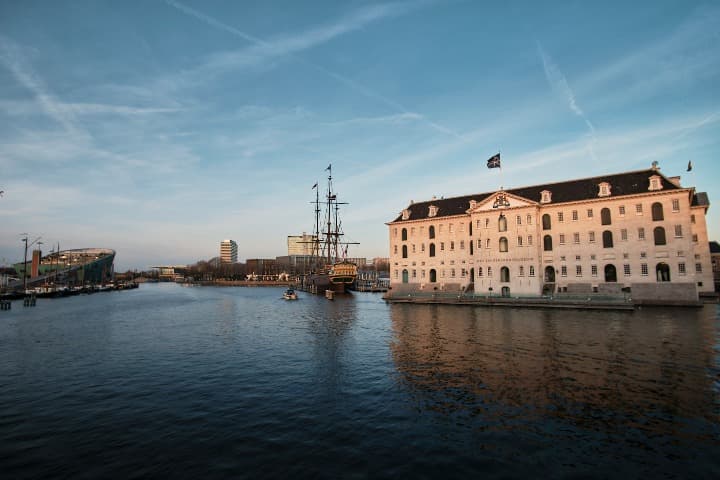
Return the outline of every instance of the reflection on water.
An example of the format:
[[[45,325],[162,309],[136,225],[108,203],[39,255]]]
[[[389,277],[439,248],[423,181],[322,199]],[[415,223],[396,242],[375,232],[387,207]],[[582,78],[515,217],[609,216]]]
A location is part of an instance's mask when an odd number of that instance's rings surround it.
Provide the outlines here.
[[[464,307],[385,304],[377,294],[340,295],[333,301],[303,293],[296,302],[280,300],[282,289],[186,287],[161,283],[130,291],[39,301],[37,307],[0,312],[0,471],[3,478],[349,478],[398,478],[657,477],[720,478],[719,363],[717,308],[710,305],[701,310],[651,310],[628,313],[491,309]]]
[[[506,429],[535,418],[551,419],[588,429],[609,430],[631,427],[645,432],[669,435],[682,430],[684,436],[710,442],[718,432],[717,339],[715,307],[707,307],[703,310],[644,310],[632,313],[465,308],[450,306],[422,306],[392,305],[391,312],[394,339],[391,345],[392,356],[403,381],[413,393],[419,407],[439,412],[470,417],[482,416],[488,429]],[[693,422],[698,416],[710,422]]]

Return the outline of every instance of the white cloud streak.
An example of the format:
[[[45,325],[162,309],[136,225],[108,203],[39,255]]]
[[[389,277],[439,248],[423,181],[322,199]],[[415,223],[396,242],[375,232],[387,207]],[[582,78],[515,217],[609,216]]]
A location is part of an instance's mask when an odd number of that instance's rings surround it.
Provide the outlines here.
[[[450,128],[440,124],[417,112],[413,112],[401,104],[346,76],[342,75],[314,62],[309,61],[299,56],[300,52],[328,42],[342,35],[359,30],[372,23],[385,19],[402,15],[429,2],[407,3],[398,3],[371,6],[354,12],[332,24],[314,28],[295,35],[283,37],[273,41],[268,41],[249,34],[174,0],[166,0],[167,4],[215,28],[231,34],[250,42],[254,46],[237,52],[228,52],[214,55],[209,62],[199,69],[203,72],[208,69],[213,70],[234,69],[244,66],[261,64],[278,57],[287,57],[313,68],[332,78],[364,96],[378,101],[396,112],[416,116],[433,129],[444,134],[460,138],[460,134]]]

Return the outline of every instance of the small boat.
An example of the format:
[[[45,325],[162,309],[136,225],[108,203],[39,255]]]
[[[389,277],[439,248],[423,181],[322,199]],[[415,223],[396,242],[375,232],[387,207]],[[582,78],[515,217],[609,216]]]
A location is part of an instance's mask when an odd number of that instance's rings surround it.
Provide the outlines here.
[[[283,299],[288,300],[297,300],[297,296],[296,292],[292,289],[287,289],[283,294]]]

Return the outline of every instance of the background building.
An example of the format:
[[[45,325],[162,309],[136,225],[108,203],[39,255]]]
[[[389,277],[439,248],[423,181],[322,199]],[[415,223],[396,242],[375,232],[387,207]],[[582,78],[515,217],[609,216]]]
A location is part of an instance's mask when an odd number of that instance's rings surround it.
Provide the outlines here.
[[[699,293],[712,292],[714,288],[706,223],[706,213],[709,207],[708,195],[680,185],[680,177],[664,177],[656,166],[651,169],[451,198],[412,203],[389,225],[391,278],[393,289],[471,291],[482,294],[501,294],[506,296],[552,294],[557,292],[615,294],[632,292],[632,298],[697,300]]]
[[[223,240],[220,245],[220,259],[222,263],[237,263],[237,258],[238,250],[237,243],[233,240],[227,239],[229,240]]]
[[[313,243],[317,238],[317,236],[307,234],[303,232],[303,234],[299,236],[287,236],[287,242],[288,256],[299,255],[303,255],[307,256],[312,255],[312,249]]]

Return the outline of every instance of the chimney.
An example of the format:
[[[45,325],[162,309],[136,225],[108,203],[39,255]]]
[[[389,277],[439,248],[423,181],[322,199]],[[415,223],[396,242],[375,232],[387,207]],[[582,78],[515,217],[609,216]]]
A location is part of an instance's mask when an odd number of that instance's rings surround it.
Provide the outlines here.
[[[39,277],[39,268],[41,256],[41,251],[38,249],[32,251],[32,255],[31,274],[31,278]]]
[[[672,177],[669,177],[668,180],[673,184],[678,187],[682,187],[681,186],[680,182],[681,178],[680,176],[676,176]]]

